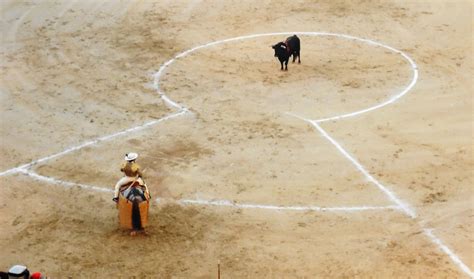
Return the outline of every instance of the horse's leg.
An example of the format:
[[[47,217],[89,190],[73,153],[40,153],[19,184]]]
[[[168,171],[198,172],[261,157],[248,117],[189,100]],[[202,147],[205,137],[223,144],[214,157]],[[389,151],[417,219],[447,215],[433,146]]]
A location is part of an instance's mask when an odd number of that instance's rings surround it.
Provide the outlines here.
[[[296,54],[294,53],[291,55],[293,56],[292,63],[294,63],[296,59]]]
[[[139,202],[135,199],[132,204],[132,227],[134,231],[138,231],[142,229],[141,219],[139,206]]]

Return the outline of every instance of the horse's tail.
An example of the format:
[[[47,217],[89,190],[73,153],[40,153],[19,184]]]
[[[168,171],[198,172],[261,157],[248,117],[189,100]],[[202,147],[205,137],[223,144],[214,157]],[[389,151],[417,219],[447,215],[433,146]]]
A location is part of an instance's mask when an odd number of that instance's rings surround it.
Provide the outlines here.
[[[137,230],[141,230],[142,228],[140,211],[139,202],[137,199],[134,199],[132,203],[132,225],[133,229]]]

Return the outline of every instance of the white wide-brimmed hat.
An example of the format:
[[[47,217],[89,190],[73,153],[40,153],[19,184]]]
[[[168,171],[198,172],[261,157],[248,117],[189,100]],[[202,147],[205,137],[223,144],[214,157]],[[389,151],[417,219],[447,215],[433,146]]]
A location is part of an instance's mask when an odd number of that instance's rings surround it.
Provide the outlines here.
[[[138,154],[136,153],[130,152],[132,153],[127,153],[125,156],[125,160],[128,161],[132,161],[137,159],[138,158]]]

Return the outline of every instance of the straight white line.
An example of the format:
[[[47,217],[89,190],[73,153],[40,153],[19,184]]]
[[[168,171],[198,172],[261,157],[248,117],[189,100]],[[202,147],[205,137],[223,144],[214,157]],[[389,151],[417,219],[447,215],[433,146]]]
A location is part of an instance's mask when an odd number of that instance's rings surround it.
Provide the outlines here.
[[[401,201],[398,197],[379,182],[363,168],[361,164],[356,161],[342,146],[331,137],[329,135],[318,123],[317,121],[310,120],[300,116],[287,112],[287,114],[295,117],[302,120],[310,123],[328,140],[350,161],[356,166],[358,170],[364,174],[367,178],[367,179],[373,183],[389,197],[399,207],[396,207],[400,209],[413,219],[416,218],[415,212],[405,203]],[[423,224],[420,224],[423,230],[425,235],[428,236],[431,241],[438,246],[440,250],[447,254],[453,262],[455,264],[464,272],[470,277],[474,279],[474,275],[467,265],[465,265],[459,257],[454,253],[438,238],[432,233],[433,229],[424,228]]]
[[[405,213],[412,218],[416,218],[416,215],[409,205],[403,202],[393,193],[389,190],[372,176],[368,171],[364,169],[360,163],[353,157],[335,140],[320,126],[317,121],[310,120],[297,115],[290,113],[286,113],[288,114],[310,123],[328,140],[350,161],[356,166],[359,171],[363,173],[368,180],[376,185],[383,192]],[[459,257],[455,254],[438,238],[433,235],[433,229],[428,229],[423,227],[422,224],[423,231],[425,235],[445,253],[446,253],[457,266],[470,277],[474,278],[473,272],[463,263]]]
[[[150,121],[142,125],[130,128],[116,133],[98,138],[67,149],[61,152],[45,157],[39,159],[23,165],[1,172],[0,175],[1,176],[12,174],[29,168],[34,165],[53,159],[83,148],[89,146],[97,144],[101,142],[105,141],[133,132],[139,131],[144,129],[150,126],[155,125],[163,121],[177,117],[185,114],[189,111],[185,110],[180,111],[156,120]]]
[[[238,203],[227,200],[201,200],[182,199],[177,201],[179,204],[188,204],[210,206],[224,206],[236,208],[249,209],[283,210],[292,211],[306,211],[329,212],[357,212],[375,210],[400,210],[405,211],[401,206],[369,206],[347,207],[329,207],[307,206],[278,206],[272,205],[244,204]],[[45,182],[66,187],[78,187],[92,190],[100,192],[113,193],[112,189],[95,186],[63,181],[55,178],[40,175],[30,170],[20,170],[20,172],[34,179]],[[459,257],[455,254],[438,238],[432,233],[433,229],[423,228],[424,234],[444,252],[448,255],[455,264],[464,272],[474,279],[474,273],[461,261]],[[154,200],[158,203],[162,202],[159,197]]]
[[[24,174],[36,180],[58,185],[66,187],[78,187],[86,189],[88,189],[101,192],[114,192],[112,191],[114,190],[101,187],[94,186],[77,183],[65,181],[50,177],[40,175],[35,172],[28,170],[21,169],[20,173]]]
[[[176,203],[185,204],[212,206],[224,206],[237,208],[252,209],[280,210],[295,211],[342,212],[351,212],[375,210],[400,210],[400,207],[396,206],[375,206],[335,207],[304,206],[279,206],[271,205],[249,204],[237,203],[227,200],[204,200],[200,199],[196,200],[188,199],[180,199]],[[113,190],[107,188],[65,181],[51,177],[44,176],[30,170],[21,170],[20,173],[24,174],[36,180],[61,186],[66,187],[77,187],[102,192],[112,193]],[[155,200],[158,204],[163,200],[160,198],[156,198]]]
[[[469,276],[474,279],[474,274],[469,268],[469,267],[464,264],[457,255],[452,252],[442,241],[433,234],[433,229],[423,228],[424,234],[428,236],[432,241],[433,242],[438,245],[439,248],[450,257],[453,262],[463,271]]]
[[[357,212],[373,210],[400,210],[405,211],[401,206],[369,206],[347,207],[329,207],[307,206],[280,206],[270,205],[248,204],[243,204],[234,202],[227,200],[198,200],[182,199],[177,201],[179,204],[189,204],[209,206],[223,206],[246,209],[286,210],[289,211],[306,211],[329,212]],[[40,175],[30,170],[21,170],[20,172],[34,179],[41,181],[66,187],[77,187],[102,192],[112,193],[114,190],[101,187],[70,182],[63,181],[55,178]],[[472,278],[474,278],[473,272],[461,261],[459,257],[455,254],[438,238],[432,233],[433,229],[423,228],[424,234],[445,253],[449,256],[454,263],[464,272]],[[158,203],[162,202],[159,197],[154,200]]]
[[[374,184],[383,192],[388,196],[390,200],[400,207],[406,214],[412,218],[416,218],[416,214],[408,205],[403,202],[393,193],[378,181],[352,156],[336,141],[332,137],[327,134],[325,130],[320,127],[315,121],[308,121],[328,140],[357,168],[368,180]]]
[[[413,77],[411,83],[400,93],[392,97],[388,100],[378,105],[362,110],[350,113],[322,119],[312,120],[305,119],[297,116],[299,118],[309,122],[314,126],[347,158],[373,183],[380,189],[394,202],[399,206],[392,206],[396,209],[402,209],[406,214],[412,218],[416,218],[415,212],[402,202],[390,191],[373,177],[348,153],[318,125],[318,123],[350,117],[354,116],[380,108],[393,102],[405,95],[416,83],[418,76],[418,70],[416,65],[410,57],[401,51],[381,43],[348,35],[324,32],[279,32],[275,33],[257,34],[237,37],[213,42],[204,45],[198,46],[178,54],[172,59],[163,64],[154,76],[154,87],[160,95],[164,102],[180,110],[178,113],[188,113],[187,109],[167,97],[159,88],[159,80],[166,67],[178,59],[187,55],[192,52],[202,48],[233,41],[266,36],[297,34],[315,36],[322,35],[340,37],[347,39],[365,42],[369,44],[383,47],[399,54],[409,61],[413,71]],[[467,266],[438,239],[432,233],[430,229],[424,229],[427,236],[435,243],[465,272],[470,276],[474,278],[472,273]],[[30,173],[25,169],[33,165],[32,163],[28,164],[2,172],[0,176],[16,172]],[[205,204],[202,200],[193,202],[197,204],[233,206],[231,201],[209,201]],[[277,209],[281,207],[277,206],[261,205],[259,208],[264,208]],[[241,208],[251,208],[256,205],[240,204]],[[290,210],[300,210],[301,207],[290,207]],[[42,179],[57,184],[54,179]],[[66,184],[88,186],[85,185],[66,182]],[[144,128],[154,123],[145,123]],[[189,203],[193,200],[183,200]],[[53,155],[48,160],[57,156]],[[41,159],[34,162],[41,162]],[[318,207],[308,207],[311,208],[320,208]],[[332,208],[336,210],[341,208]]]
[[[397,210],[401,209],[397,206],[367,206],[345,207],[330,207],[308,206],[281,206],[271,205],[249,204],[238,203],[227,200],[195,200],[183,199],[178,202],[185,204],[190,204],[210,206],[224,206],[237,208],[250,209],[258,209],[277,210],[300,211],[315,211],[322,212],[326,211],[331,212],[346,212],[357,211],[380,210]]]

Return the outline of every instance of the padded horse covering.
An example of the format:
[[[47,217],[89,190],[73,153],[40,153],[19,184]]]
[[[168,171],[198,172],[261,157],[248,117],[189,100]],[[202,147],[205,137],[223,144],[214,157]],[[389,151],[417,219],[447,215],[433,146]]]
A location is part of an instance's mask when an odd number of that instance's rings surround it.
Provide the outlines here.
[[[141,229],[146,227],[148,222],[148,218],[149,200],[141,202],[138,205],[140,213],[141,228],[134,228],[133,224],[132,215],[133,203],[126,199],[120,192],[118,206],[119,210],[119,220],[121,228],[128,229]]]

